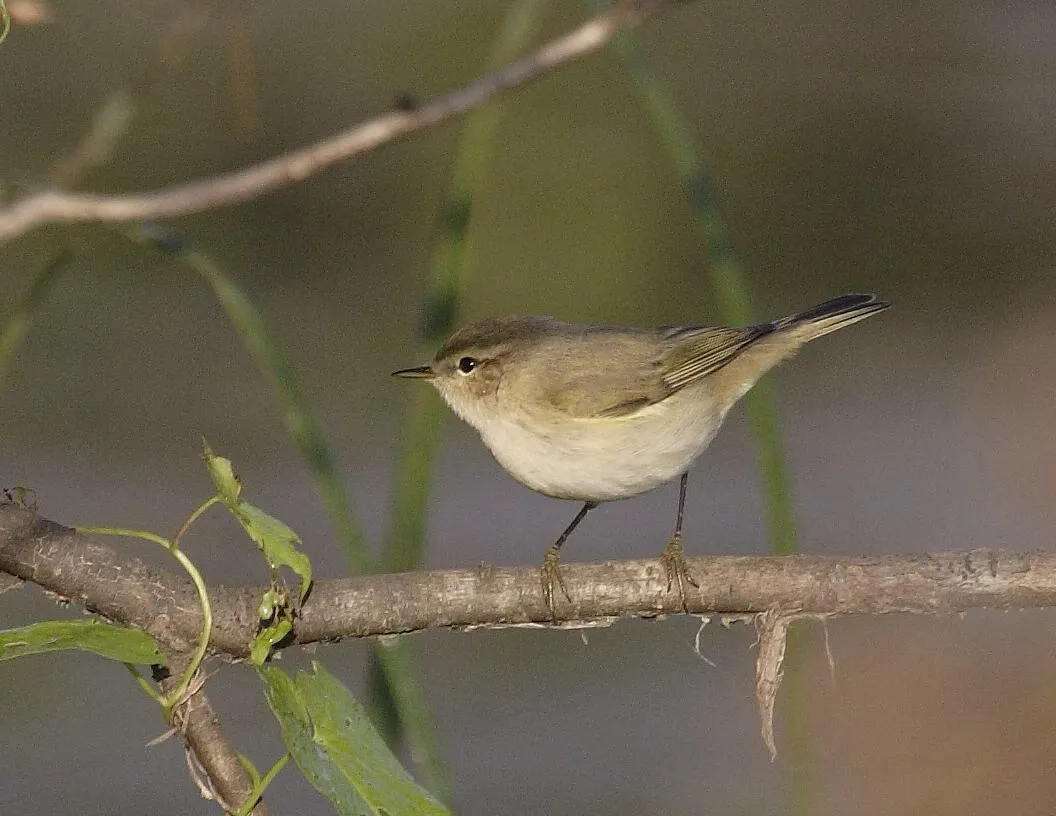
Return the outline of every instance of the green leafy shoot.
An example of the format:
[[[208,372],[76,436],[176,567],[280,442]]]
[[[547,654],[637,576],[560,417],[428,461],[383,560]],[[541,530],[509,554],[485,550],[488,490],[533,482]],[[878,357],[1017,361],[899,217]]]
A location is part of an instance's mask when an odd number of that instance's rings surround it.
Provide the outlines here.
[[[77,649],[94,653],[105,658],[126,663],[151,665],[164,663],[166,658],[150,635],[144,631],[122,627],[95,620],[82,620],[68,621],[56,620],[39,622],[20,628],[0,630],[0,661],[29,655],[61,650]]]
[[[289,634],[292,629],[292,621],[287,618],[282,618],[277,620],[272,624],[264,627],[257,633],[252,642],[250,658],[254,665],[260,667],[266,662],[273,648]]]
[[[215,455],[207,443],[203,440],[204,458],[219,499],[238,521],[246,533],[260,548],[272,570],[277,571],[282,565],[289,568],[301,578],[299,599],[303,602],[307,595],[312,579],[312,568],[308,557],[296,547],[301,541],[298,535],[284,523],[240,498],[242,487],[230,460]]]
[[[449,811],[415,782],[393,755],[372,724],[364,709],[344,686],[317,664],[313,664],[313,673],[299,672],[294,678],[275,667],[262,667],[259,672],[265,684],[268,702],[281,727],[285,742],[294,760],[309,781],[329,799],[341,816],[386,816],[449,816]]]
[[[230,507],[236,504],[240,499],[242,488],[241,482],[234,470],[231,461],[225,458],[216,456],[213,452],[207,441],[203,439],[203,454],[209,474],[218,498],[224,505]]]

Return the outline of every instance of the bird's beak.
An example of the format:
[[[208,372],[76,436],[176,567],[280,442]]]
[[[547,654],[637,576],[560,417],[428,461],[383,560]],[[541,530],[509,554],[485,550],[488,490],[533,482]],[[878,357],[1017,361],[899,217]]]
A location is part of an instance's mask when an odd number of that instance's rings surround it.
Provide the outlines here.
[[[431,379],[436,376],[430,365],[422,366],[404,369],[393,372],[392,376],[417,379]]]

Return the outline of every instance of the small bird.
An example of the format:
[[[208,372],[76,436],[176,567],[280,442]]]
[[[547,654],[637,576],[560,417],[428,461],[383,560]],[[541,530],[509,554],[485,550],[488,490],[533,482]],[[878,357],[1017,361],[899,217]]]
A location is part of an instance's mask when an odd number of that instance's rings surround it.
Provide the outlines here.
[[[427,365],[395,371],[394,376],[428,380],[459,417],[475,428],[496,460],[520,483],[547,496],[583,502],[581,510],[545,554],[540,576],[544,602],[556,622],[555,583],[571,604],[559,566],[560,548],[589,511],[603,502],[633,497],[681,477],[675,532],[660,558],[670,591],[674,583],[685,610],[687,583],[697,586],[684,559],[681,534],[689,468],[714,438],[729,410],[765,372],[797,351],[806,342],[879,313],[890,306],[869,294],[845,294],[788,317],[746,328],[688,326],[645,329],[567,323],[541,316],[510,316],[486,318],[467,325],[450,337]]]

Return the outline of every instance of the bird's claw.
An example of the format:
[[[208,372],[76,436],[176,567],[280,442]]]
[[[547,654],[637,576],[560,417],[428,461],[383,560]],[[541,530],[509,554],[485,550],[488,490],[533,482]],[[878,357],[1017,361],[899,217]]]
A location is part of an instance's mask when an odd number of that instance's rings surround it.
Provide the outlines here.
[[[559,553],[556,547],[551,547],[546,554],[540,572],[541,583],[544,602],[554,623],[557,621],[555,598],[555,585],[560,588],[561,592],[569,603],[573,602],[566,586],[559,565]]]
[[[684,556],[681,535],[676,533],[663,551],[659,559],[663,567],[667,580],[667,589],[670,593],[673,583],[676,587],[681,606],[684,612],[689,612],[687,600],[686,583],[699,588],[698,582],[694,579]]]

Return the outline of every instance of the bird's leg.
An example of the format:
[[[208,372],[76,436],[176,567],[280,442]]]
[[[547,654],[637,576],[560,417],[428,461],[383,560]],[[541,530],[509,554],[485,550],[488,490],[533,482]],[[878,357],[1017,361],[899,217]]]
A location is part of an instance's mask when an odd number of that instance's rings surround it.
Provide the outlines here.
[[[554,589],[556,584],[568,601],[572,602],[562,577],[559,565],[559,554],[561,546],[590,510],[597,506],[597,502],[587,501],[583,506],[572,521],[556,541],[546,552],[540,574],[544,601],[553,621],[557,623],[556,609],[554,601]]]
[[[683,474],[681,478],[678,508],[675,532],[659,558],[666,574],[668,591],[670,592],[673,582],[676,586],[683,611],[688,612],[686,593],[686,582],[695,587],[700,586],[693,577],[683,554],[682,539],[681,535],[688,478],[688,472]]]

